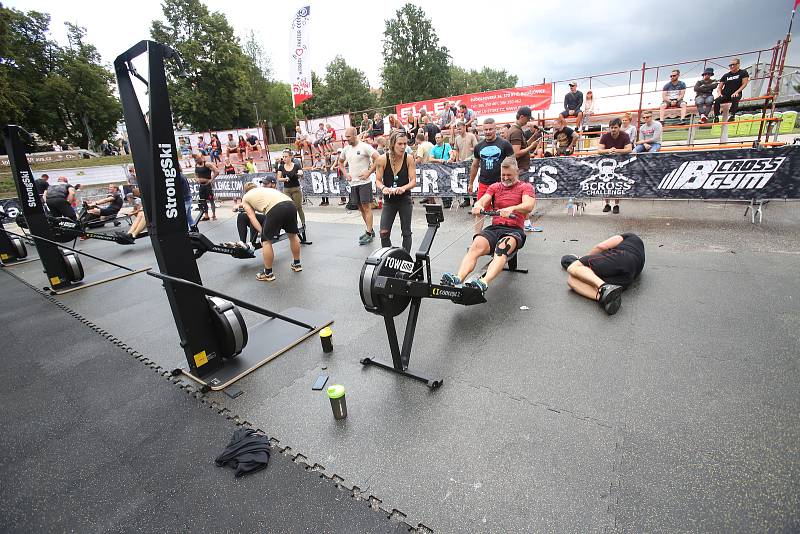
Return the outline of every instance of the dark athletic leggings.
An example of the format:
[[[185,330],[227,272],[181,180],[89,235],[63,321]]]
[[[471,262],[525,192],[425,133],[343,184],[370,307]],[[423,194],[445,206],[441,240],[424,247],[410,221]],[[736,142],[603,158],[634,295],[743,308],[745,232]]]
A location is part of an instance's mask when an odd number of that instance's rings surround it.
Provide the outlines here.
[[[391,247],[391,231],[396,216],[399,212],[400,217],[402,240],[402,248],[410,253],[412,242],[411,222],[413,209],[410,195],[398,202],[392,201],[387,201],[387,197],[384,197],[384,202],[381,214],[380,227],[381,247]]]
[[[247,242],[247,236],[248,228],[250,231],[250,242],[254,244],[256,243],[256,238],[260,235],[255,230],[250,223],[249,217],[246,213],[242,212],[237,215],[237,228],[240,241]],[[255,216],[263,228],[266,223],[266,216],[262,214],[256,213]]]

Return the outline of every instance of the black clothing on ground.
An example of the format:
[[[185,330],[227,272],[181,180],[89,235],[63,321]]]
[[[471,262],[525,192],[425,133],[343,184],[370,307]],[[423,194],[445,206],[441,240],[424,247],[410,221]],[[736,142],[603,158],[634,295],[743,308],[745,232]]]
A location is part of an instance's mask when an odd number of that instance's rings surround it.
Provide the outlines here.
[[[278,203],[269,210],[266,222],[262,227],[262,242],[268,240],[272,241],[278,239],[280,235],[280,231],[283,230],[288,234],[299,234],[299,229],[297,223],[297,211],[293,201],[287,200]]]
[[[643,269],[645,262],[645,251],[643,242],[638,236],[632,233],[624,233],[622,242],[615,247],[597,254],[584,256],[580,260],[582,264],[588,267],[600,278],[605,282],[626,287],[631,284]]]
[[[249,428],[240,428],[235,431],[225,450],[215,460],[216,466],[228,466],[235,469],[235,477],[239,477],[259,471],[267,467],[270,456],[269,438],[264,434]]]

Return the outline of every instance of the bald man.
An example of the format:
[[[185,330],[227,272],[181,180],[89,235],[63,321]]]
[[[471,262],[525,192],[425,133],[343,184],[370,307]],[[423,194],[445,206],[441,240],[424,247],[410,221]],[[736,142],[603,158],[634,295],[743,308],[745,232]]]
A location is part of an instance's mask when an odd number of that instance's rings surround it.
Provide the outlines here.
[[[370,168],[378,158],[378,153],[371,145],[359,140],[356,128],[349,127],[344,131],[347,144],[339,155],[338,160],[339,170],[349,183],[350,189],[350,203],[357,205],[366,226],[366,232],[359,239],[359,245],[366,245],[374,240],[375,235],[373,227],[372,202],[372,184],[370,178]]]

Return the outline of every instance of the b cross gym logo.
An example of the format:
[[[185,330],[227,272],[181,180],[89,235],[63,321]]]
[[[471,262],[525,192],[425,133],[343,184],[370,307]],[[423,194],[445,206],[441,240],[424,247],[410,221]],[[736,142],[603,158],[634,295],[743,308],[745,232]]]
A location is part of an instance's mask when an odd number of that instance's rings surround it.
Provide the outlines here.
[[[579,160],[578,163],[591,168],[598,172],[588,178],[580,182],[580,186],[581,192],[589,196],[600,196],[604,197],[621,196],[625,195],[632,187],[635,181],[617,172],[638,158],[634,156],[622,162],[609,158],[603,158],[595,163]]]
[[[767,184],[784,161],[786,157],[776,157],[772,158],[759,158],[691,161],[683,163],[676,169],[665,175],[657,189],[671,190],[719,189],[723,190],[740,189],[761,189]]]

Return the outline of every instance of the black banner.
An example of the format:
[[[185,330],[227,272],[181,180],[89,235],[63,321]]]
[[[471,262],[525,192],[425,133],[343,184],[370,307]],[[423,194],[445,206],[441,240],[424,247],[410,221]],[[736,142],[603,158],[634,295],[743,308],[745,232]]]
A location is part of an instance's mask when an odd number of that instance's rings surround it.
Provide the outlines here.
[[[561,157],[532,160],[530,171],[521,174],[522,179],[534,183],[538,198],[599,197],[702,199],[769,199],[800,198],[800,146],[787,146],[779,148],[737,150],[693,151],[674,153],[634,154],[611,156]],[[466,195],[469,173],[469,163],[455,164],[426,164],[417,166],[417,187],[411,192],[415,196],[451,197]],[[349,195],[349,185],[335,171],[305,170],[301,179],[304,195],[312,197]],[[220,175],[213,181],[215,197],[220,200],[242,198],[244,184],[248,182],[258,183],[275,172],[250,174]],[[6,209],[6,220],[19,209],[15,198],[0,201]],[[197,200],[198,184],[192,183],[193,198]]]
[[[530,170],[521,174],[522,179],[534,183],[538,198],[597,197],[716,199],[767,199],[800,198],[800,146],[787,146],[780,148],[691,152],[548,158],[532,160]],[[469,175],[469,163],[455,164],[425,164],[417,167],[417,187],[411,192],[415,196],[453,197],[466,194]],[[339,178],[335,171],[305,170],[301,182],[305,196],[345,196],[350,192],[346,180]],[[274,173],[217,176],[214,187],[216,196],[221,199],[241,197],[243,184],[248,181],[258,182]]]

